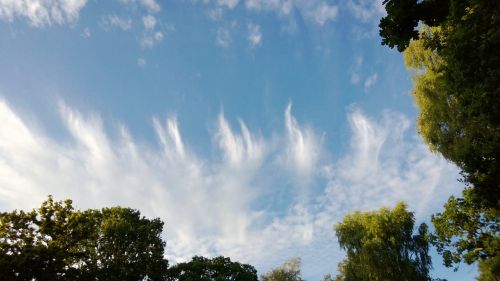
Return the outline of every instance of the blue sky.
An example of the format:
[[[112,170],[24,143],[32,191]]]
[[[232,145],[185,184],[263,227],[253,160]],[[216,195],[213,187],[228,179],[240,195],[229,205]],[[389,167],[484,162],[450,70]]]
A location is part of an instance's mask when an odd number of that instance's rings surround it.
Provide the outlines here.
[[[209,256],[224,255],[256,266],[261,273],[294,256],[302,257],[302,271],[306,280],[319,280],[324,274],[336,272],[336,265],[344,256],[335,239],[333,225],[353,210],[372,210],[404,200],[415,213],[418,223],[428,221],[431,214],[437,212],[448,197],[461,191],[457,168],[428,150],[416,133],[415,122],[417,112],[411,94],[411,75],[407,73],[400,53],[380,45],[377,24],[384,11],[380,1],[360,0],[333,1],[315,0],[115,0],[111,1],[83,0],[0,0],[0,165],[0,210],[37,207],[50,193],[59,199],[72,198],[78,207],[87,208],[120,205],[138,208],[146,215],[160,217],[166,222],[167,256],[171,262],[183,261],[196,254]],[[456,280],[472,280],[477,269],[464,266],[456,273],[440,266],[440,257],[434,256],[435,276]]]

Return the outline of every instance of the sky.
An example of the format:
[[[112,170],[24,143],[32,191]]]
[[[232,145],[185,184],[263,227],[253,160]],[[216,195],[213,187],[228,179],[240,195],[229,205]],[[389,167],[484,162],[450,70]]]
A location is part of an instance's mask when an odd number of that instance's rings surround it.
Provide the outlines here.
[[[428,222],[451,194],[459,195],[463,188],[458,169],[439,155],[431,152],[418,135],[415,123],[418,113],[411,93],[412,83],[400,53],[380,44],[378,22],[385,12],[380,0],[108,0],[0,0],[0,207],[0,211],[36,208],[50,193],[58,200],[71,198],[78,209],[99,208],[119,205],[138,209],[147,217],[160,217],[165,223],[166,255],[171,264],[189,260],[193,255],[228,256],[233,260],[253,264],[261,274],[293,257],[301,257],[303,277],[307,280],[320,280],[324,274],[337,272],[337,265],[345,256],[336,239],[333,226],[349,212],[374,210],[404,201],[415,214],[416,223]],[[457,273],[441,265],[441,258],[434,253],[434,276],[451,280],[472,280],[477,273],[476,267],[462,265]]]

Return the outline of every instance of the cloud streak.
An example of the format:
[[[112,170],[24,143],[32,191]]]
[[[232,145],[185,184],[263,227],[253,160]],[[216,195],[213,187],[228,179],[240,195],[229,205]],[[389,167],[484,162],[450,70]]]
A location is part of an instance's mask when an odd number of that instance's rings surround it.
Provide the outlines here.
[[[8,22],[12,22],[17,18],[25,19],[31,25],[35,27],[43,27],[55,24],[63,25],[67,23],[72,24],[78,20],[80,11],[86,4],[88,0],[75,0],[71,1],[59,0],[18,0],[14,1],[8,0],[0,0],[0,19],[6,20]]]
[[[338,12],[338,6],[322,0],[248,0],[244,1],[234,0],[216,0],[209,11],[209,17],[215,20],[220,19],[224,10],[233,10],[241,4],[247,10],[251,12],[271,12],[276,14],[280,17],[289,18],[293,18],[295,10],[308,20],[320,26],[322,26],[328,22],[336,19]]]
[[[248,40],[251,46],[253,47],[257,47],[261,46],[262,42],[262,34],[260,30],[260,26],[255,24],[249,24],[248,27]]]
[[[349,0],[344,3],[346,6],[347,10],[351,12],[353,16],[364,23],[372,22],[370,23],[378,23],[381,17],[386,14],[385,8],[381,0]]]
[[[228,255],[235,259],[254,264],[262,271],[279,264],[286,258],[297,255],[303,257],[305,278],[318,279],[343,257],[334,238],[332,226],[346,214],[356,209],[365,210],[392,205],[400,200],[405,200],[421,221],[437,209],[451,193],[456,193],[461,189],[454,179],[458,176],[457,169],[432,153],[412,134],[408,133],[411,124],[405,115],[386,111],[379,119],[370,118],[358,109],[350,111],[347,118],[351,133],[349,145],[341,158],[332,160],[321,156],[327,153],[323,135],[300,123],[292,114],[292,106],[288,105],[284,113],[283,129],[273,133],[273,138],[253,133],[241,119],[236,128],[221,112],[216,121],[216,129],[212,136],[215,158],[205,158],[198,155],[185,143],[177,116],[171,116],[165,120],[153,119],[153,127],[157,140],[157,145],[136,141],[123,124],[114,128],[114,135],[105,129],[103,121],[98,114],[83,114],[64,104],[60,104],[60,115],[67,137],[56,139],[31,124],[4,101],[0,100],[0,119],[4,121],[0,129],[0,210],[34,208],[51,193],[59,199],[72,198],[79,208],[92,208],[115,205],[122,205],[140,209],[146,216],[158,216],[166,222],[167,256],[173,262],[184,260],[194,255]],[[310,189],[310,196],[301,196],[300,189]]]
[[[226,28],[221,27],[217,29],[216,38],[215,40],[217,45],[224,48],[228,48],[230,45],[232,40],[230,30],[227,28]]]
[[[119,28],[124,31],[130,30],[132,27],[132,20],[129,18],[123,18],[116,15],[106,15],[101,18],[101,24],[102,24],[104,28],[115,27]]]

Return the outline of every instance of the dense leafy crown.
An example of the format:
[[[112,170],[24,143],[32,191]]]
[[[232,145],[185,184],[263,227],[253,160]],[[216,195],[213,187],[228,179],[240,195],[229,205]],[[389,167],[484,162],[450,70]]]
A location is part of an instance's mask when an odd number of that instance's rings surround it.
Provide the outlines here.
[[[139,211],[128,208],[115,207],[96,210],[77,211],[73,208],[71,200],[56,202],[50,197],[39,209],[30,212],[16,211],[0,214],[0,270],[3,280],[126,280],[134,281],[141,280],[164,280],[168,264],[164,257],[164,243],[161,238],[163,223],[160,219],[148,219],[141,217]]]

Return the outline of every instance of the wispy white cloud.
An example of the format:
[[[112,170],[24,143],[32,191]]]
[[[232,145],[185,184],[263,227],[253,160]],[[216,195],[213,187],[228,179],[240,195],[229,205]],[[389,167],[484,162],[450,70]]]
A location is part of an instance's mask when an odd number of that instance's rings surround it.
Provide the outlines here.
[[[223,15],[223,9],[219,7],[215,7],[217,8],[213,8],[207,11],[207,14],[210,19],[214,21],[217,21],[221,19]]]
[[[156,26],[157,26],[157,22],[156,18],[152,15],[148,14],[148,15],[142,17],[142,21],[145,29],[144,33],[141,39],[141,46],[147,48],[151,48],[158,42],[162,41],[164,34],[162,31],[155,30]]]
[[[374,23],[378,23],[381,17],[385,15],[386,12],[383,4],[383,0],[349,0],[345,2],[345,4],[348,10],[353,14],[355,18],[365,23],[370,22]]]
[[[217,5],[229,8],[230,9],[232,9],[238,5],[239,1],[240,0],[217,0]]]
[[[130,30],[132,27],[132,20],[129,18],[123,18],[116,15],[106,15],[101,18],[101,24],[105,27],[103,28],[115,27],[119,28],[124,31]]]
[[[174,30],[173,25],[163,23],[160,18],[155,15],[161,11],[161,7],[156,0],[119,0],[119,2],[128,7],[132,8],[130,10],[135,19],[136,17],[142,21],[142,36],[139,37],[139,42],[142,48],[148,49],[153,47],[164,39],[168,32]],[[130,28],[132,24],[132,21],[121,24],[115,20],[117,26],[121,26]]]
[[[334,238],[333,225],[340,221],[347,214],[356,210],[372,210],[385,206],[392,206],[402,200],[408,203],[410,210],[415,211],[417,222],[427,221],[432,213],[437,211],[450,194],[458,194],[462,187],[455,179],[458,175],[458,170],[444,159],[429,152],[426,146],[417,138],[408,134],[411,123],[404,115],[388,111],[384,113],[380,120],[375,120],[368,117],[358,109],[353,109],[347,117],[352,134],[349,148],[339,160],[317,166],[318,172],[326,182],[324,189],[309,203],[298,201],[290,203],[286,215],[274,218],[251,243],[257,248],[255,254],[272,252],[269,257],[265,254],[260,258],[272,260],[274,265],[280,264],[279,257],[302,256],[304,263],[304,275],[317,280],[343,258],[343,254]],[[268,267],[269,262],[262,262]]]
[[[142,17],[143,24],[145,28],[146,29],[148,30],[156,28],[155,27],[157,22],[155,17],[151,15],[147,15]]]
[[[380,20],[386,13],[385,8],[383,4],[383,0],[348,0],[342,2],[341,8],[349,13],[355,20],[352,25],[352,31],[355,39],[359,40],[369,38],[373,38],[378,36],[378,25]]]
[[[292,106],[290,102],[285,111],[286,144],[285,157],[287,166],[291,165],[294,174],[299,176],[297,177],[303,181],[298,183],[302,184],[307,183],[317,167],[320,152],[322,147],[320,138],[314,133],[312,129],[305,127],[301,127],[291,113]]]
[[[140,3],[151,12],[154,13],[156,13],[160,11],[161,9],[160,5],[154,0],[140,0]]]
[[[231,44],[231,34],[229,29],[221,27],[217,29],[216,38],[216,44],[221,47],[226,48]]]
[[[170,32],[175,31],[175,27],[169,24],[165,25],[160,23],[153,15],[147,15],[142,17],[144,28],[140,43],[143,48],[153,48],[157,43],[161,42],[166,35]]]
[[[252,164],[252,166],[259,165],[263,158],[266,150],[266,146],[264,142],[250,133],[247,127],[243,121],[239,122],[241,134],[238,134],[233,131],[222,113],[218,117],[218,130],[216,136],[216,142],[223,153],[225,160],[235,166]]]
[[[359,74],[355,72],[351,72],[350,82],[353,84],[358,84],[360,80]]]
[[[360,73],[363,63],[363,56],[360,55],[355,58],[355,61],[350,68],[350,82],[353,84],[357,84],[359,83],[361,79],[361,75]]]
[[[344,199],[350,206],[343,204],[329,204],[329,208],[333,208],[340,212],[352,211],[354,207],[361,210],[373,209],[381,205],[391,205],[400,199],[408,202],[411,209],[417,211],[417,220],[423,220],[438,206],[444,202],[446,196],[460,190],[460,185],[455,179],[458,174],[457,168],[451,165],[444,159],[430,153],[425,145],[415,136],[408,139],[407,134],[411,124],[407,117],[402,114],[386,111],[380,120],[374,120],[368,117],[358,109],[353,109],[349,115],[348,120],[352,133],[350,148],[346,155],[327,171],[332,176],[325,191],[326,197],[338,202]],[[420,196],[413,196],[418,192]],[[432,194],[441,196],[432,197]]]
[[[260,26],[255,24],[249,24],[248,27],[248,40],[251,46],[253,47],[257,47],[261,45],[262,43],[262,34],[260,30]]]
[[[150,13],[156,13],[160,12],[161,8],[161,6],[154,0],[119,0],[120,3],[131,6],[139,6],[145,9]]]
[[[91,32],[89,28],[87,27],[82,31],[81,36],[84,38],[90,38],[91,36]]]
[[[255,11],[270,10],[278,12],[279,14],[288,15],[290,14],[293,6],[293,2],[289,0],[285,1],[277,0],[268,1],[264,0],[246,0],[245,2],[245,6],[247,9]]]
[[[164,35],[162,32],[158,31],[154,32],[146,32],[143,36],[140,43],[143,48],[153,48],[156,43],[162,41]]]
[[[333,5],[327,4],[326,2],[322,2],[316,6],[313,10],[309,12],[314,19],[317,24],[322,25],[323,25],[328,21],[335,19],[338,13],[338,7]]]
[[[364,60],[362,55],[358,55],[357,57],[356,55],[354,62],[350,68],[349,73],[350,71],[350,80],[351,84],[358,85],[361,81],[365,91],[367,91],[376,84],[376,83],[378,79],[378,73],[375,72],[369,75],[365,74],[367,70],[363,71],[363,68],[367,68],[363,65],[364,61]]]
[[[0,19],[10,22],[17,18],[24,18],[31,26],[40,27],[49,26],[53,24],[72,24],[78,20],[80,11],[86,4],[88,0],[73,0],[71,1],[63,0],[0,0]]]
[[[165,120],[153,119],[153,126],[158,141],[157,145],[136,141],[124,126],[117,126],[114,134],[109,134],[98,114],[83,114],[63,104],[60,105],[61,120],[68,137],[54,138],[16,112],[4,101],[0,101],[0,210],[22,209],[36,207],[50,193],[59,199],[72,198],[78,207],[83,208],[119,205],[137,208],[146,216],[157,216],[166,221],[167,255],[172,262],[186,259],[195,254],[208,255],[226,255],[238,260],[255,264],[262,272],[281,263],[285,257],[298,256],[303,257],[305,278],[317,279],[341,259],[342,255],[333,237],[332,225],[342,219],[345,214],[356,209],[366,210],[393,204],[400,200],[407,201],[411,209],[416,211],[418,220],[425,219],[441,205],[450,194],[459,192],[461,186],[454,180],[458,176],[457,169],[441,158],[429,152],[425,145],[408,130],[412,124],[404,115],[387,111],[378,119],[372,119],[356,108],[348,113],[348,123],[352,133],[349,146],[339,159],[333,160],[319,156],[326,154],[323,135],[300,123],[292,114],[291,105],[285,109],[283,129],[272,133],[273,137],[268,138],[253,133],[243,121],[239,121],[238,129],[234,129],[222,113],[218,116],[212,137],[216,156],[212,158],[204,158],[194,152],[184,141],[177,117],[173,115]],[[300,177],[316,179],[321,181],[304,181],[317,190],[306,199],[297,193],[284,201],[280,194],[290,188],[290,183],[301,181]],[[279,211],[275,210],[275,204],[280,204]]]
[[[377,81],[378,75],[379,74],[375,73],[369,76],[365,79],[364,84],[365,91],[372,87]]]
[[[329,21],[333,20],[337,17],[338,11],[338,6],[323,0],[244,0],[244,8],[252,12],[271,12],[275,13],[280,17],[289,18],[294,16],[294,10],[301,14],[309,21],[319,25],[323,25]],[[224,9],[229,10],[234,9],[241,2],[238,0],[217,0],[210,6],[208,14],[211,19],[220,19]]]
[[[137,59],[137,62],[138,66],[142,66],[141,67],[146,65],[147,62],[146,61],[144,58],[141,57]]]

